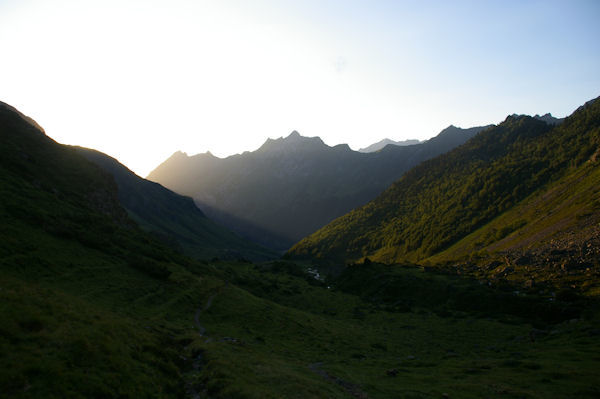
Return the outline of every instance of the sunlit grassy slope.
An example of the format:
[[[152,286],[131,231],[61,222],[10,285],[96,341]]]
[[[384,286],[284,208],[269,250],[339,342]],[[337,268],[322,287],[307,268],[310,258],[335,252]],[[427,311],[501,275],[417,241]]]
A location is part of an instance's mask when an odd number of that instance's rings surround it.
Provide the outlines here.
[[[502,214],[481,228],[470,234],[446,250],[430,258],[431,262],[441,261],[448,258],[457,258],[480,251],[491,252],[498,252],[524,248],[535,248],[546,244],[548,240],[563,230],[576,230],[581,231],[592,228],[596,225],[600,208],[600,169],[594,163],[590,162],[576,169],[547,188],[530,196],[513,208]]]
[[[532,398],[597,397],[600,392],[597,371],[600,367],[596,305],[578,297],[560,298],[523,296],[496,290],[467,279],[425,272],[420,268],[395,268],[374,264],[362,264],[346,269],[336,281],[320,282],[307,273],[307,265],[279,262],[260,264],[245,262],[199,262],[181,255],[138,228],[119,204],[117,187],[111,176],[68,147],[57,145],[12,109],[0,108],[0,385],[2,396],[13,398],[346,398],[355,397],[382,398],[497,397]]]
[[[595,162],[589,162],[575,169],[543,190],[535,193],[520,203],[462,239],[447,249],[425,260],[429,265],[458,263],[478,265],[471,269],[479,278],[496,279],[500,277],[529,285],[533,283],[575,288],[589,295],[598,296],[600,291],[600,170]]]
[[[512,116],[501,124],[484,131],[462,146],[444,155],[423,163],[406,174],[376,199],[338,219],[296,244],[288,253],[293,256],[352,261],[368,258],[390,263],[407,260],[414,261],[449,259],[455,256],[465,257],[477,246],[481,248],[503,238],[512,231],[520,230],[520,236],[513,235],[512,245],[532,245],[541,238],[549,238],[541,231],[554,220],[556,227],[574,227],[573,221],[586,215],[598,218],[597,185],[598,153],[600,146],[600,101],[592,101],[579,109],[558,126],[549,125],[533,118]],[[474,232],[470,239],[474,245],[464,251],[452,246]],[[512,212],[502,223],[485,226],[507,212]],[[434,258],[434,256],[452,247],[451,251]],[[506,242],[498,244],[497,249],[510,244]],[[521,218],[520,213],[529,213]]]

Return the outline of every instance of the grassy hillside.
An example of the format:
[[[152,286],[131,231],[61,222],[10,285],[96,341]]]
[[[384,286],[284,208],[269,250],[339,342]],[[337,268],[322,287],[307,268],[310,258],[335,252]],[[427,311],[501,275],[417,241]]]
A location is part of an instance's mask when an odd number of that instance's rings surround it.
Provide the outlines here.
[[[345,261],[359,260],[366,257],[390,263],[405,260],[418,261],[428,258],[444,250],[514,207],[533,194],[546,192],[551,184],[571,174],[579,174],[581,168],[597,168],[597,153],[600,141],[600,102],[596,101],[583,106],[557,127],[526,116],[510,117],[500,125],[486,130],[462,146],[444,155],[421,164],[407,173],[376,199],[340,218],[296,244],[289,252],[292,256],[327,258]],[[526,221],[518,219],[496,234],[503,235],[522,227]],[[574,212],[597,212],[584,206],[579,209],[569,208]],[[576,195],[573,190],[566,195]]]
[[[448,264],[468,269],[479,278],[495,282],[502,280],[520,282],[528,287],[540,289],[546,286],[576,289],[594,296],[600,295],[600,184],[600,169],[595,162],[588,162],[547,187],[535,193],[482,227],[476,230],[445,250],[425,260],[430,265]]]
[[[0,269],[0,293],[2,304],[0,309],[1,385],[4,394],[13,397],[136,397],[175,396],[184,389],[179,386],[177,360],[178,350],[168,326],[168,317],[180,317],[186,310],[193,312],[194,304],[189,302],[189,275],[182,279],[180,269],[188,261],[139,230],[119,205],[115,183],[109,175],[71,149],[57,144],[43,134],[43,130],[3,103],[0,107]],[[202,293],[196,284],[195,292]]]

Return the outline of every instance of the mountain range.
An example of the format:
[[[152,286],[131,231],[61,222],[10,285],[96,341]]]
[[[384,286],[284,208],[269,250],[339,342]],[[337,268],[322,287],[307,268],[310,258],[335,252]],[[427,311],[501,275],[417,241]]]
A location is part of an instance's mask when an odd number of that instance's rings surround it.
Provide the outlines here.
[[[404,146],[391,145],[371,154],[352,151],[346,144],[329,147],[318,137],[304,137],[294,130],[287,138],[269,139],[257,150],[220,159],[208,153],[189,156],[181,152],[175,153],[147,176],[149,180],[155,181],[180,194],[191,196],[199,207],[210,217],[243,236],[264,246],[281,251],[334,219],[374,198],[405,172],[421,162],[446,152],[462,144],[489,126],[466,129],[449,126],[432,139],[416,145]]]
[[[547,123],[544,118],[513,115],[497,126],[485,130],[464,145],[419,165],[408,172],[373,201],[339,218],[296,244],[289,252],[290,256],[330,259],[340,262],[354,262],[369,259],[389,263],[410,261],[435,264],[482,259],[490,270],[516,272],[515,263],[525,270],[521,277],[531,282],[534,273],[538,280],[551,278],[562,279],[561,274],[579,275],[579,284],[589,278],[588,274],[598,266],[600,237],[600,176],[598,159],[600,155],[600,101],[593,100],[578,109],[561,123]]]

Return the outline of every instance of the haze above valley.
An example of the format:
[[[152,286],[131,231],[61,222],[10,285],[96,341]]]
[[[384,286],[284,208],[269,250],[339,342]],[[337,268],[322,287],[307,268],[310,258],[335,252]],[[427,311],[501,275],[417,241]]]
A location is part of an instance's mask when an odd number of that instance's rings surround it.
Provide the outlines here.
[[[94,148],[114,156],[143,177],[176,150],[194,154],[210,151],[219,158],[259,148],[267,138],[286,137],[293,129],[308,137],[318,136],[330,147],[345,142],[355,151],[386,138],[398,141],[430,139],[450,124],[466,128],[502,122],[508,114],[551,114],[564,118],[585,100],[596,96],[600,87],[600,50],[598,46],[600,5],[592,1],[560,2],[434,3],[388,2],[252,2],[130,1],[125,4],[111,0],[99,3],[64,0],[49,2],[35,0],[0,2],[0,41],[5,61],[0,67],[1,99],[32,116],[59,142]]]

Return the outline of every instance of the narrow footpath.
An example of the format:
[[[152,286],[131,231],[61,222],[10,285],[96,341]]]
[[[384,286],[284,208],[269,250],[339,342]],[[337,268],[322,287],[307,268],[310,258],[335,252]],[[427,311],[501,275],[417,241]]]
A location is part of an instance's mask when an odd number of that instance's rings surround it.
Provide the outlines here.
[[[358,399],[368,399],[368,395],[360,389],[358,385],[348,382],[330,374],[326,371],[322,369],[323,362],[316,362],[318,363],[313,363],[308,366],[310,370],[311,370],[325,379],[338,385],[344,389],[348,393],[352,396]]]

